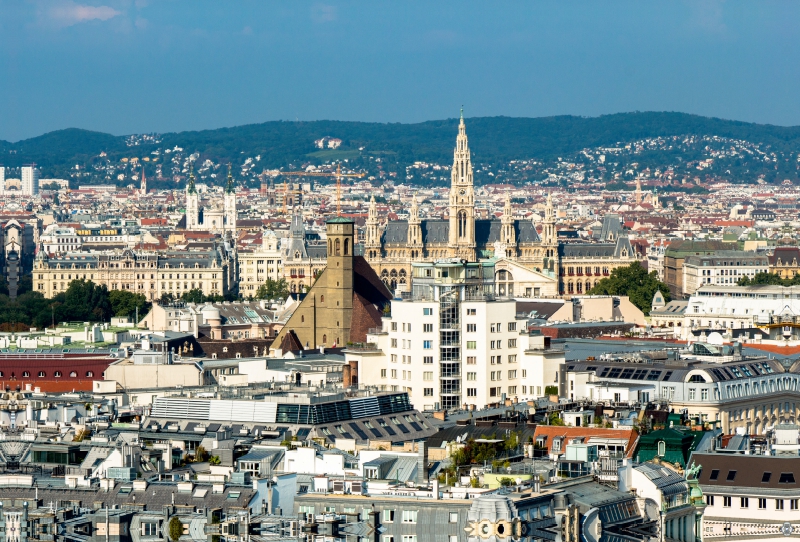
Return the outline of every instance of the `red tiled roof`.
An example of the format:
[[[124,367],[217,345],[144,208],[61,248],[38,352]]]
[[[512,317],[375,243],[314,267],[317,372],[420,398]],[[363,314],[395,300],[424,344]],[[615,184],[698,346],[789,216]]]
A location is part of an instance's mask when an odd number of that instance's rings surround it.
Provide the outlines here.
[[[625,452],[627,458],[633,457],[638,436],[638,434],[633,428],[617,429],[581,427],[553,426],[549,425],[538,425],[535,430],[534,439],[541,437],[546,437],[545,446],[549,453],[564,454],[566,445],[571,443],[573,439],[581,437],[585,438],[587,442],[592,438],[599,439],[626,439],[627,441]],[[565,438],[566,442],[562,443],[561,451],[552,453],[551,448],[554,439],[560,437]]]

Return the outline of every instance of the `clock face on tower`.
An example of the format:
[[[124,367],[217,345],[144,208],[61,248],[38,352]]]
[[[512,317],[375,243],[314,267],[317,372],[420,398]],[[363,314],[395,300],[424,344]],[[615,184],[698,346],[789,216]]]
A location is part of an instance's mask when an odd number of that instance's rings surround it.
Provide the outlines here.
[[[466,190],[465,189],[461,189],[459,192],[459,194],[463,196],[464,195],[466,194]]]

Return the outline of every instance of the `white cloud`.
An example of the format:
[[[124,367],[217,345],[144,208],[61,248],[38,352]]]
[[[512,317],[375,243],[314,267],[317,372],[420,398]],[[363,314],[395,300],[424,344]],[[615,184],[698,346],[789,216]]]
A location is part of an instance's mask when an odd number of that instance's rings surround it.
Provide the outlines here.
[[[45,3],[40,5],[40,13],[46,18],[60,26],[70,26],[84,22],[95,20],[106,21],[122,14],[123,13],[109,6],[95,6],[83,4],[79,4],[71,0],[64,0],[62,1]]]

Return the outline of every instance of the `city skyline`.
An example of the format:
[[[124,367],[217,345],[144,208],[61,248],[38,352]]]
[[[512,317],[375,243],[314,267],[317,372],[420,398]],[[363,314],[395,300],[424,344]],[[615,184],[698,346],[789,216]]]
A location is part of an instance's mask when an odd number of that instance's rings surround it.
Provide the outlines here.
[[[752,122],[786,125],[800,124],[793,96],[798,74],[784,68],[800,57],[800,51],[790,23],[800,8],[788,3],[693,2],[647,5],[621,2],[601,7],[593,4],[504,4],[486,15],[478,4],[460,3],[361,6],[350,2],[309,2],[289,7],[245,2],[234,14],[207,3],[197,10],[181,3],[109,2],[32,2],[1,6],[0,69],[11,83],[0,89],[0,139],[15,141],[62,128],[76,127],[118,134],[206,129],[274,120],[306,120],[327,119],[390,122],[412,122],[451,117],[458,106],[465,103],[470,116],[544,116],[567,114],[592,116],[634,110],[677,111]]]

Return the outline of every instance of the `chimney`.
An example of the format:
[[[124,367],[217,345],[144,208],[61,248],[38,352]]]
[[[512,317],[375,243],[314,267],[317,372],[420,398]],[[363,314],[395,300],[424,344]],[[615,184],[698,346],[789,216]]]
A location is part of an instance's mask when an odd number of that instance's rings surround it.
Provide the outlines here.
[[[342,382],[344,389],[349,388],[352,384],[351,369],[350,365],[346,363],[342,367]]]
[[[421,486],[426,487],[428,483],[427,461],[428,457],[426,443],[425,441],[420,441],[418,444],[417,469],[417,483]]]

